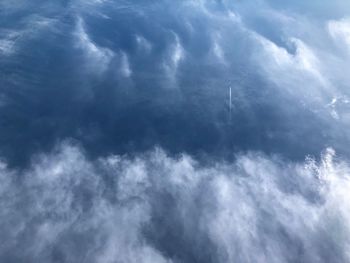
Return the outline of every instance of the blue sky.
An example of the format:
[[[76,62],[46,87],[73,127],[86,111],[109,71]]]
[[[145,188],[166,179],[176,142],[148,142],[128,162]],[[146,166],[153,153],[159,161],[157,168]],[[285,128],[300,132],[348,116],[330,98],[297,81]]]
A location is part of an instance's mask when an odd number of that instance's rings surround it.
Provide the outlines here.
[[[348,69],[350,65],[350,4],[346,0],[326,1],[299,1],[259,0],[239,1],[217,0],[147,1],[82,0],[46,1],[3,0],[0,5],[0,236],[4,237],[0,245],[0,261],[9,262],[330,262],[350,262],[350,206],[347,190],[349,186],[350,98]]]

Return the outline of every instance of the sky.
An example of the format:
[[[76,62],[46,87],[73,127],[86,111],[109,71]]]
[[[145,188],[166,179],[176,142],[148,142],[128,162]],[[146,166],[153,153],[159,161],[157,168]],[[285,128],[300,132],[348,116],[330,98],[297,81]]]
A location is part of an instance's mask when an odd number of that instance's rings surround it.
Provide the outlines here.
[[[350,2],[343,0],[326,1],[238,0],[58,0],[52,1],[0,0],[0,262],[19,263],[81,262],[102,263],[147,262],[151,263],[224,262],[350,262],[350,133],[350,74]]]

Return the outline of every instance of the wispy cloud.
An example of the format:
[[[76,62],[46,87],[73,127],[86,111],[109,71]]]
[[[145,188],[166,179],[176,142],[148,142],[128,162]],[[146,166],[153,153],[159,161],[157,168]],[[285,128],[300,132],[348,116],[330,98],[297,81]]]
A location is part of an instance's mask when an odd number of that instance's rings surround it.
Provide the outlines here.
[[[350,19],[341,19],[343,20],[333,21],[329,21],[328,25],[328,29],[330,34],[336,43],[346,50],[348,52],[350,52],[350,48],[349,50],[350,44]]]
[[[107,48],[101,47],[94,43],[90,38],[90,37],[86,31],[83,19],[78,17],[75,33],[76,39],[76,47],[84,52],[87,59],[87,68],[91,67],[92,71],[96,71],[101,73],[106,70],[114,54],[112,51]]]

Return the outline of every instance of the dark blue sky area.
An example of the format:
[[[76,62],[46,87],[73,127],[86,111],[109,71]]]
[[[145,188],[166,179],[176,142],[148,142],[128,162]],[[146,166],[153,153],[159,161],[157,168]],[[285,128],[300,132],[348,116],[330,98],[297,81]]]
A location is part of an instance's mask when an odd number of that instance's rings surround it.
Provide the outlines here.
[[[250,8],[253,3],[211,1],[203,2],[180,1],[176,4],[168,1],[153,3],[146,1],[128,2],[66,1],[53,4],[44,3],[2,4],[1,32],[3,53],[0,57],[1,114],[0,141],[1,155],[12,165],[24,165],[34,153],[48,151],[62,140],[71,139],[84,147],[91,156],[107,155],[111,153],[130,154],[151,149],[158,145],[171,153],[187,152],[197,156],[209,155],[225,158],[234,156],[237,152],[253,150],[280,154],[293,159],[301,159],[308,154],[317,154],[326,147],[333,146],[341,153],[347,153],[348,136],[342,131],[343,127],[339,120],[333,120],[322,103],[330,103],[337,92],[326,90],[323,95],[317,92],[324,84],[309,72],[303,72],[296,63],[293,70],[287,65],[284,73],[273,72],[271,61],[264,61],[264,41],[269,42],[297,61],[297,48],[289,38],[305,34],[291,27],[284,10],[278,18],[270,5],[283,9],[296,8],[292,14],[296,16],[304,4],[284,5],[274,0],[267,4],[255,2],[259,9],[252,12]],[[310,27],[324,22],[324,18],[315,13],[312,21],[306,21]],[[232,112],[229,112],[229,87],[232,87]],[[269,74],[281,79],[279,84]],[[288,70],[299,71],[293,73],[289,76]],[[308,95],[303,88],[312,90]]]

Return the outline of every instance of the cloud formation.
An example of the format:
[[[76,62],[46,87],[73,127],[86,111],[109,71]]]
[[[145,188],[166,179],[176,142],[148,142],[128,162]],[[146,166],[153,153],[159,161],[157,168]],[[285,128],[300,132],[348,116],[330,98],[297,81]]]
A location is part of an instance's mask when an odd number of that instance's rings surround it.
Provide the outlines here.
[[[324,1],[293,1],[265,0],[237,1],[186,0],[182,1],[112,0],[23,1],[3,0],[0,4],[0,172],[0,262],[185,262],[350,262],[349,146],[350,100],[348,68],[350,64],[350,6],[346,0]]]
[[[84,54],[86,58],[85,64],[89,67],[94,67],[90,70],[97,71],[101,73],[107,68],[113,56],[113,52],[107,48],[100,47],[95,44],[90,38],[85,28],[84,21],[80,18],[78,18],[76,28],[75,34],[76,38],[76,48],[81,50]]]
[[[1,168],[0,209],[2,242],[0,248],[0,260],[6,262],[200,262],[311,262],[346,262],[350,260],[349,248],[350,244],[350,209],[348,189],[350,185],[349,165],[336,159],[333,149],[326,150],[319,161],[309,157],[302,163],[293,163],[255,153],[238,156],[234,163],[218,163],[203,167],[186,154],[172,159],[159,149],[130,159],[122,156],[111,156],[91,162],[78,147],[64,143],[51,154],[37,157],[30,168],[23,171],[9,170],[3,162]]]
[[[349,95],[345,84],[350,81],[346,70],[349,63],[347,44],[347,19],[336,13],[323,16],[317,12],[312,14],[306,5],[299,3],[282,5],[277,1],[257,1],[232,3],[228,1],[184,1],[173,3],[166,1],[151,3],[144,1],[130,2],[70,0],[64,3],[43,3],[41,9],[35,9],[35,4],[4,2],[2,11],[7,21],[14,21],[21,11],[24,15],[14,23],[3,23],[3,29],[0,33],[1,73],[5,77],[1,79],[1,95],[6,103],[0,118],[8,120],[0,132],[1,137],[7,138],[2,144],[1,155],[11,163],[18,164],[28,163],[32,154],[52,148],[59,139],[76,138],[92,155],[142,152],[158,145],[174,153],[186,152],[197,156],[212,155],[224,157],[237,151],[259,150],[268,153],[277,153],[293,159],[303,159],[306,154],[318,154],[326,147],[334,147],[340,155],[348,155],[349,136],[342,131],[349,128],[348,103]],[[228,113],[228,87],[232,88],[233,111]],[[25,150],[11,146],[20,140]],[[20,126],[30,130],[24,134],[20,133]],[[295,143],[305,138],[311,143]]]

